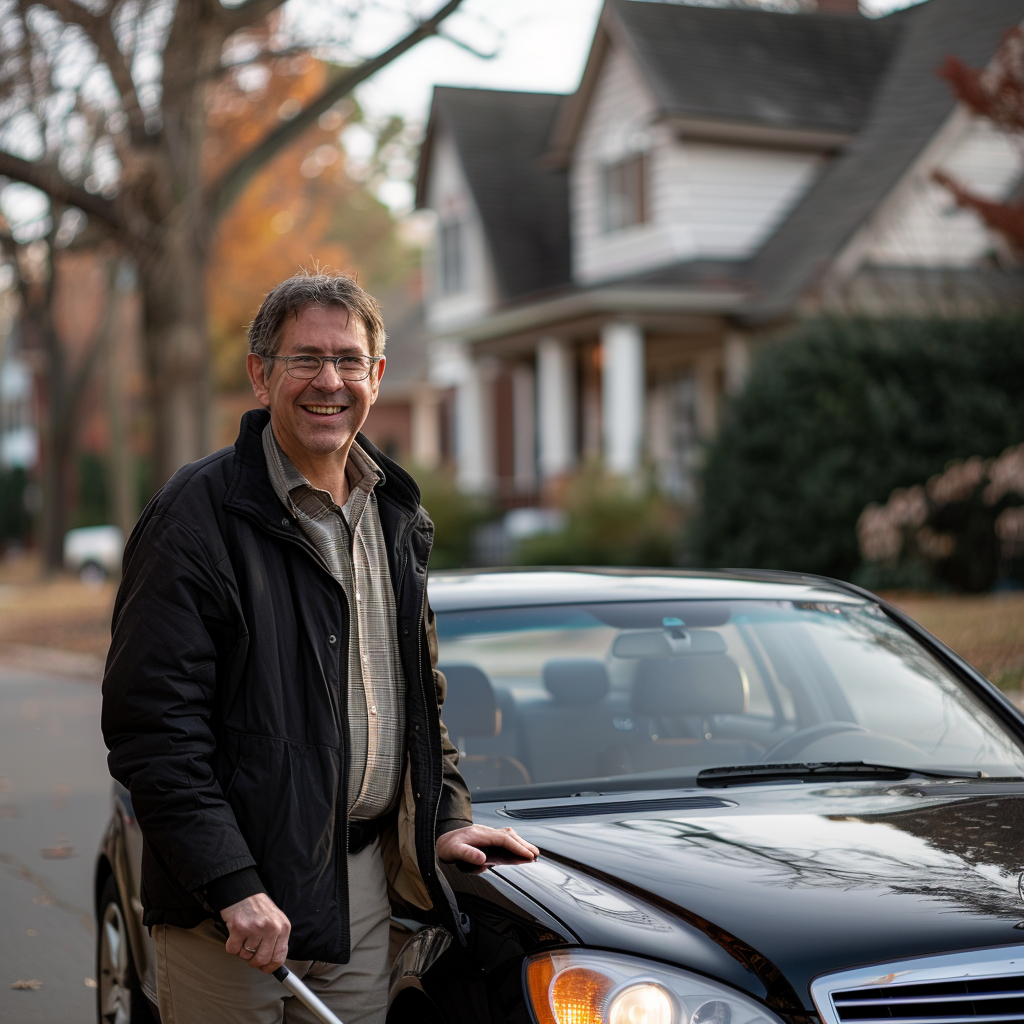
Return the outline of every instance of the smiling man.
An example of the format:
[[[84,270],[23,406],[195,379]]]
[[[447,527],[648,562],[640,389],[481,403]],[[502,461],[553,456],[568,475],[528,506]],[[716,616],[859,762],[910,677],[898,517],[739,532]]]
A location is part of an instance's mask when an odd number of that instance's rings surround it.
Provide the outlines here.
[[[472,825],[469,793],[457,770],[458,755],[440,718],[446,683],[436,668],[436,635],[426,595],[426,572],[433,531],[413,479],[359,434],[385,370],[383,322],[376,302],[350,276],[317,274],[292,277],[269,293],[251,325],[248,373],[263,410],[246,413],[236,445],[180,470],[147,507],[127,546],[104,682],[103,727],[112,775],[128,787],[144,839],[142,903],[157,946],[160,1011],[163,1023],[313,1020],[268,973],[286,962],[348,1024],[382,1024],[387,1000],[389,922],[392,902],[409,915],[434,918],[461,939],[460,915],[437,861],[485,862],[484,847],[501,846],[527,859],[538,851],[511,831]]]

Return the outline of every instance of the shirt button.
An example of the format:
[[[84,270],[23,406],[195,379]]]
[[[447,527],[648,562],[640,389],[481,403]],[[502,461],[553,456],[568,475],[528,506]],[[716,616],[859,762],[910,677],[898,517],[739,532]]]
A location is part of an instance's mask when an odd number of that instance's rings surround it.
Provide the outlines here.
[[[336,636],[332,634],[328,638],[329,643],[331,644],[335,644],[337,640]]]
[[[377,708],[375,705],[371,705],[370,709],[370,713],[373,717],[377,715]]]
[[[357,593],[356,596],[357,601],[361,601],[361,594]]]
[[[289,527],[290,525],[290,520],[287,518],[282,518],[281,523],[282,527]]]

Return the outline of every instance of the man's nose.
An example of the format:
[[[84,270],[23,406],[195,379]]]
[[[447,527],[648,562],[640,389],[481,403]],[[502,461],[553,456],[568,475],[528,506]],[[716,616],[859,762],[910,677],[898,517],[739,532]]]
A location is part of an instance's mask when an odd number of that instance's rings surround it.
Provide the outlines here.
[[[335,390],[346,383],[341,376],[337,364],[333,361],[329,359],[324,359],[320,371],[314,380],[325,390]]]

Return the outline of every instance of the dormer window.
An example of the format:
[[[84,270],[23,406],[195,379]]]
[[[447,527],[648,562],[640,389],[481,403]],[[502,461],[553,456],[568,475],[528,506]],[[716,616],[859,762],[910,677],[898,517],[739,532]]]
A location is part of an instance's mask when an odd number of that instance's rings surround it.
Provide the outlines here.
[[[647,219],[647,205],[645,191],[646,162],[644,153],[635,153],[621,160],[604,165],[602,169],[602,208],[603,230],[609,233],[644,223]]]
[[[442,295],[453,295],[463,291],[465,284],[464,278],[463,225],[458,219],[441,220],[439,227],[438,246],[438,278],[439,290]]]

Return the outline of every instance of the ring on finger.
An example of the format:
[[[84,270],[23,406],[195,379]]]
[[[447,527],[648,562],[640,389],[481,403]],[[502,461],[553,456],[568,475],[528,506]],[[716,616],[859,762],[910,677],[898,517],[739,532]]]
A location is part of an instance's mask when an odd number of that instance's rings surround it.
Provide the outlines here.
[[[256,948],[251,948],[247,946],[243,943],[243,949],[251,954],[254,954],[258,951],[259,943]]]

